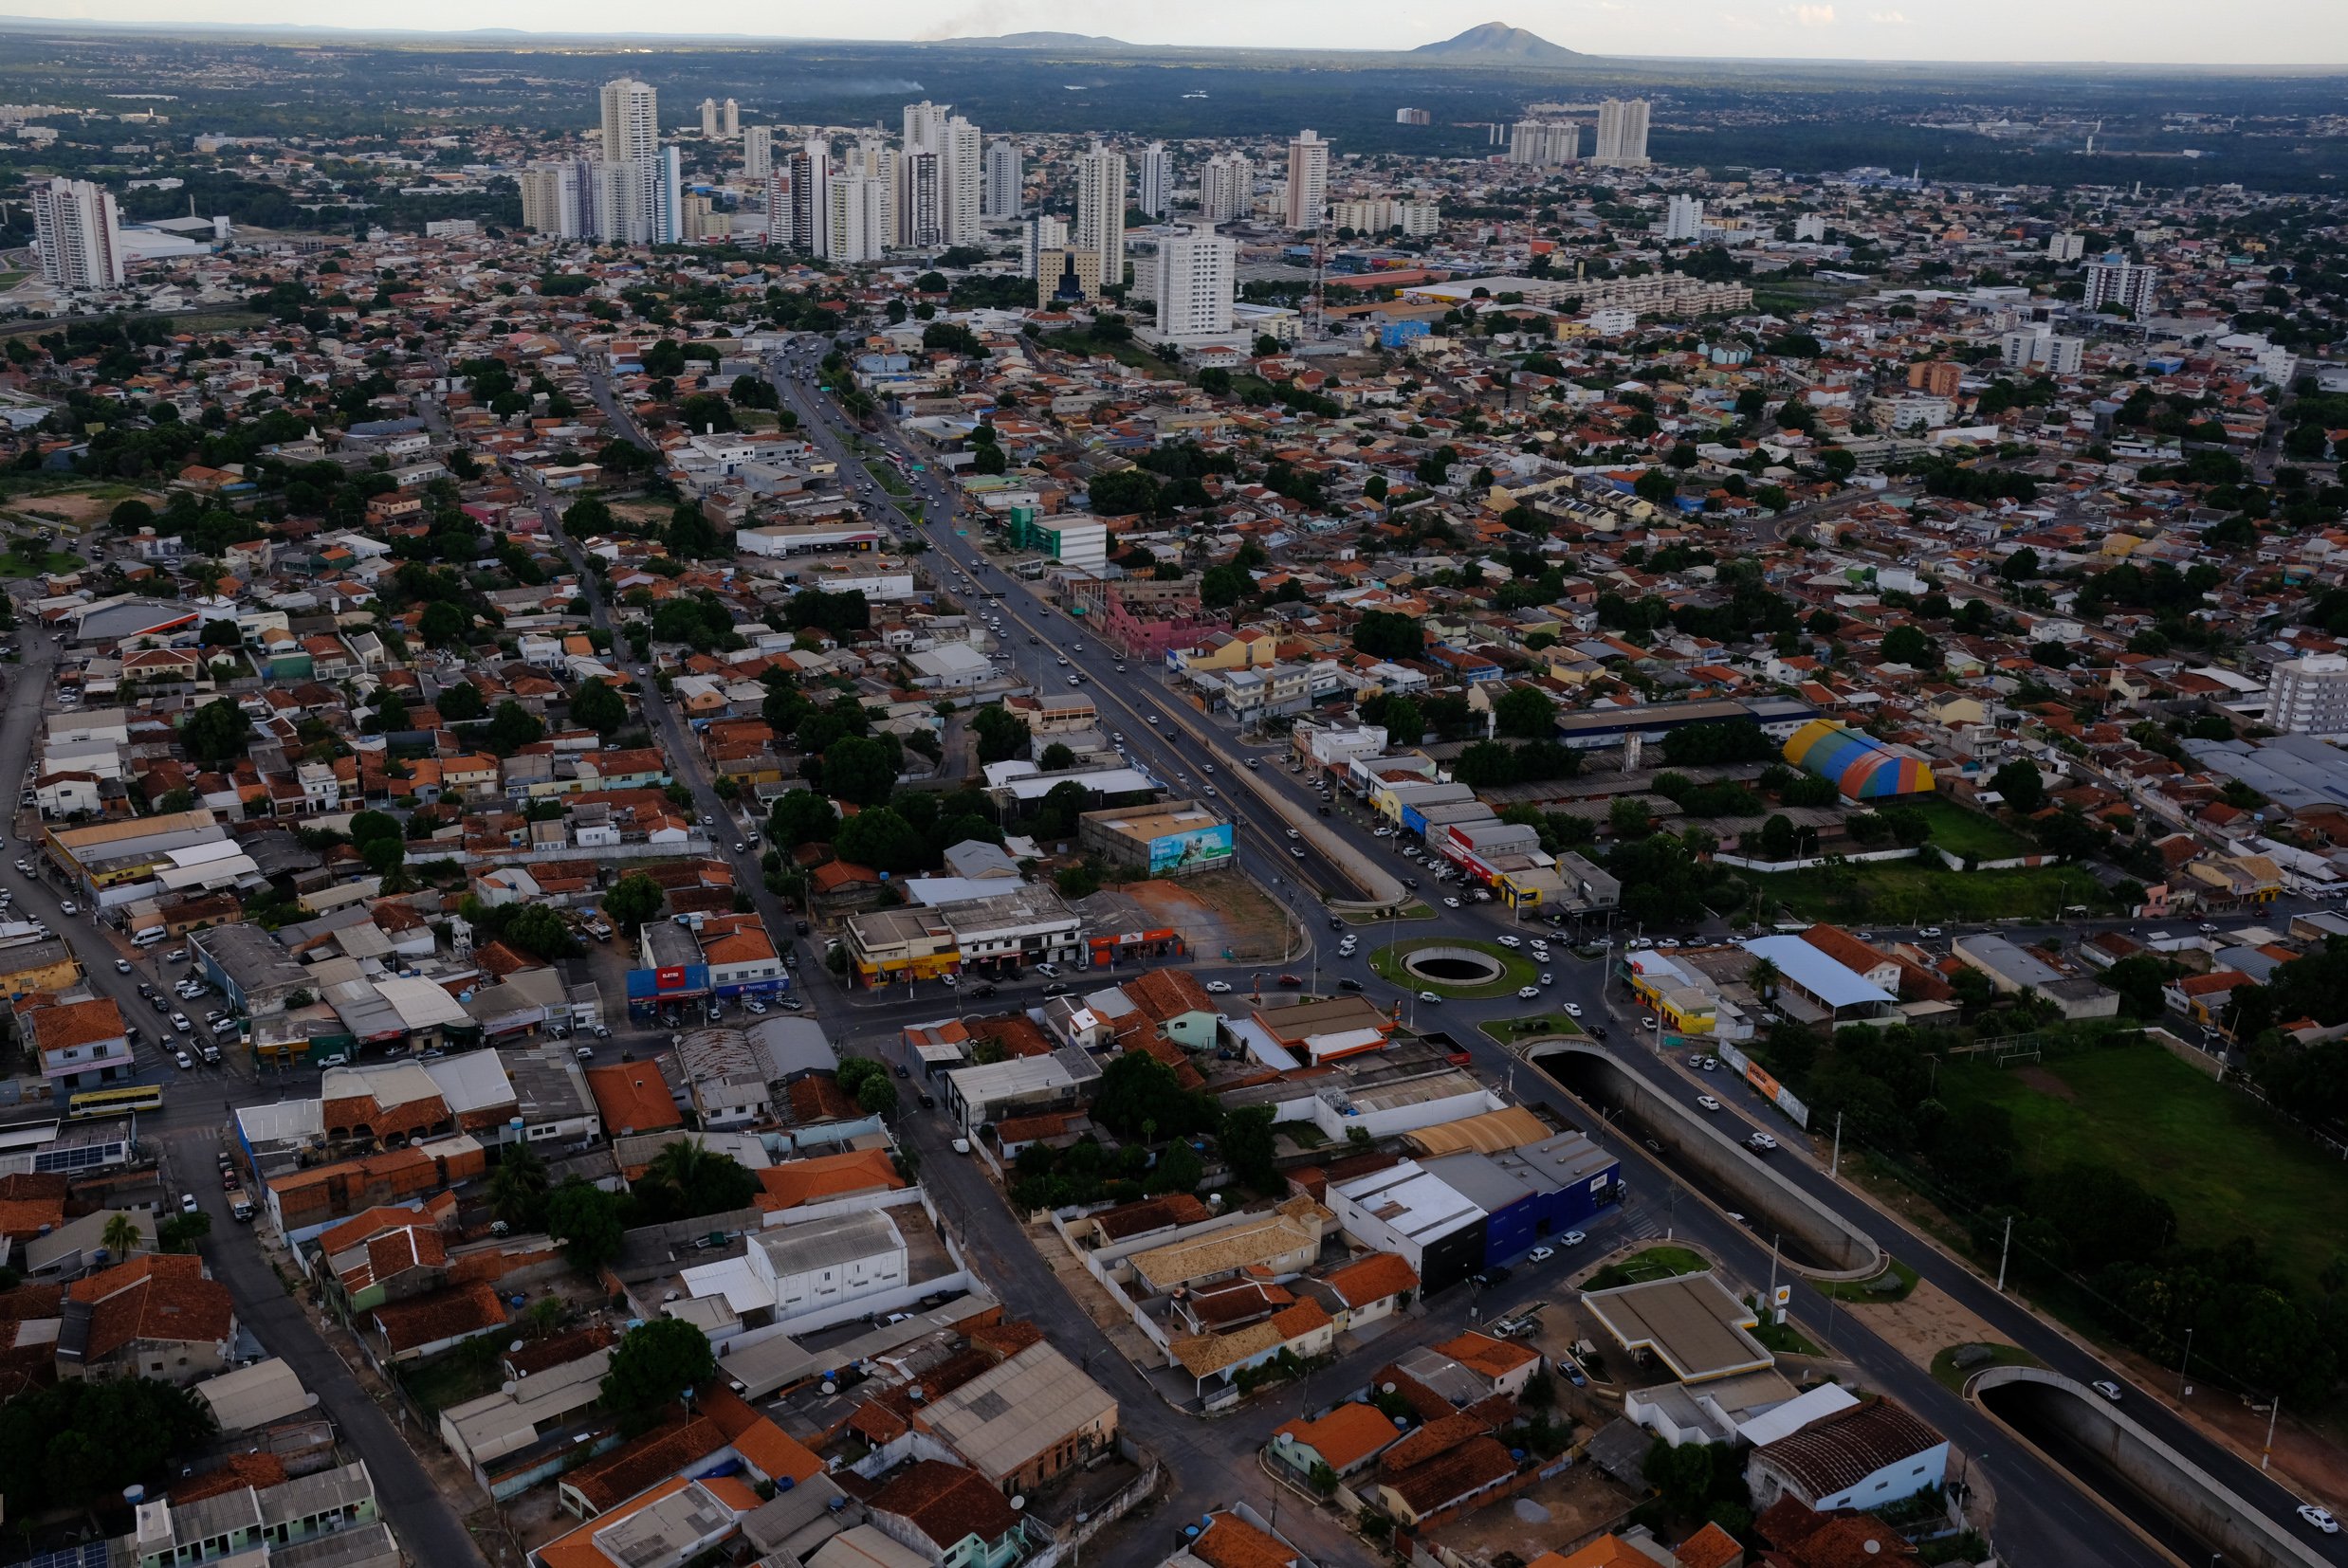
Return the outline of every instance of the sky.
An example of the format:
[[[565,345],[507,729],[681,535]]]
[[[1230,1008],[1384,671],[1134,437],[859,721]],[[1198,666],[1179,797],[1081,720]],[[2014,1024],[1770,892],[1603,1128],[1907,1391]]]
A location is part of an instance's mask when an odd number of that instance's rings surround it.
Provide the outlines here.
[[[1488,15],[1569,47],[1596,54],[1693,57],[2313,65],[2348,64],[2348,4],[2337,0],[1537,0]],[[1074,0],[867,0],[853,7],[753,0],[701,0],[688,8],[649,8],[637,0],[352,0],[326,9],[310,0],[0,0],[0,11],[18,16],[110,22],[267,24],[460,32],[487,26],[569,34],[639,32],[920,40],[1039,29],[1108,34],[1132,43],[1214,46],[1409,48],[1459,30],[1478,18],[1458,9],[1433,15],[1422,0],[1187,0],[1180,6],[1105,6]]]

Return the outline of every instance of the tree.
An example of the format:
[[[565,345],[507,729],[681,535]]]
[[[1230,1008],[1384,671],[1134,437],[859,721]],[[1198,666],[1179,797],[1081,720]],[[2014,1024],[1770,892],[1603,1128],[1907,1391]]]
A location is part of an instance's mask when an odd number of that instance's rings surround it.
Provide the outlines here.
[[[633,872],[620,879],[604,897],[603,911],[633,936],[660,911],[666,896],[661,884],[647,873]]]
[[[441,719],[451,723],[469,721],[482,718],[486,713],[486,706],[478,687],[468,680],[460,678],[442,687],[436,698],[436,707]]]
[[[1353,645],[1356,650],[1371,657],[1390,660],[1418,658],[1423,650],[1424,641],[1422,629],[1417,621],[1407,615],[1395,611],[1371,611],[1365,613],[1353,628]]]
[[[1076,758],[1073,750],[1064,743],[1055,742],[1048,744],[1037,760],[1038,767],[1045,772],[1057,772],[1070,770],[1075,766]]]
[[[543,722],[515,701],[508,699],[500,702],[484,732],[484,738],[491,750],[502,756],[509,756],[523,746],[535,743],[544,737]]]
[[[1885,661],[1919,669],[1937,669],[1941,662],[1935,643],[1923,630],[1913,625],[1901,625],[1892,629],[1882,640],[1880,649]]]
[[[898,761],[890,747],[878,739],[861,736],[849,736],[834,742],[822,752],[822,783],[828,795],[863,806],[874,806],[886,800],[894,790],[898,774]]]
[[[418,632],[429,647],[448,648],[463,646],[469,630],[470,618],[457,604],[445,599],[436,599],[425,606],[418,623]]]
[[[2010,810],[2022,815],[2033,814],[2045,806],[2045,787],[2041,776],[2034,763],[2020,759],[2001,765],[1991,776],[1990,787]]]
[[[646,1168],[644,1176],[632,1183],[642,1222],[655,1224],[726,1212],[748,1206],[760,1186],[755,1176],[725,1153],[712,1149],[698,1139],[679,1138],[664,1144]]]
[[[547,1233],[563,1246],[568,1261],[583,1271],[592,1272],[618,1256],[625,1237],[624,1198],[575,1176],[554,1190],[546,1201]]]
[[[989,704],[973,712],[968,722],[977,738],[979,760],[983,763],[1014,758],[1026,749],[1030,736],[1027,726],[1000,704]]]
[[[2025,545],[2007,557],[1997,568],[1999,576],[2009,582],[2019,583],[2039,576],[2041,569],[2041,560],[2034,549]]]
[[[128,1212],[115,1212],[101,1230],[101,1244],[116,1262],[126,1260],[145,1242],[145,1234]]]
[[[1088,494],[1094,515],[1104,517],[1116,517],[1148,513],[1154,509],[1158,501],[1159,486],[1157,479],[1143,468],[1130,468],[1096,476],[1088,483]]]
[[[1091,1113],[1099,1123],[1124,1138],[1141,1138],[1146,1126],[1162,1138],[1183,1138],[1214,1129],[1217,1111],[1214,1102],[1204,1095],[1183,1089],[1170,1067],[1147,1054],[1139,1051],[1120,1053],[1105,1067],[1093,1095]]]
[[[607,738],[617,732],[627,722],[628,711],[625,701],[614,688],[598,678],[590,678],[580,683],[571,699],[570,713],[573,721],[593,729]]]
[[[930,858],[927,843],[901,813],[883,805],[868,808],[843,823],[834,838],[834,846],[842,860],[895,876],[922,869]]]
[[[778,846],[788,848],[810,842],[829,842],[836,831],[840,821],[831,802],[821,794],[801,788],[787,792],[776,801],[769,817],[769,838]]]
[[[604,1407],[618,1418],[623,1429],[637,1433],[655,1424],[662,1413],[695,1389],[706,1387],[716,1375],[716,1361],[706,1335],[696,1325],[678,1318],[655,1317],[630,1330],[612,1352],[607,1374],[600,1386]]]
[[[247,754],[251,729],[250,722],[237,702],[224,698],[205,704],[189,717],[181,728],[180,740],[192,758],[209,767]]]
[[[1275,1111],[1271,1106],[1248,1106],[1225,1116],[1218,1140],[1224,1161],[1234,1174],[1260,1194],[1269,1194],[1278,1190],[1281,1181],[1275,1164],[1275,1140],[1273,1129]]]
[[[1660,468],[1650,468],[1642,473],[1633,485],[1635,494],[1660,507],[1674,505],[1678,496],[1678,481],[1666,470]]]
[[[1530,739],[1550,739],[1555,735],[1555,704],[1547,692],[1531,685],[1514,685],[1494,704],[1495,723],[1499,734]]]
[[[198,1241],[211,1233],[212,1217],[208,1213],[200,1211],[193,1213],[179,1213],[171,1215],[157,1222],[156,1231],[157,1245],[161,1251],[178,1253],[194,1252]]]
[[[488,1189],[494,1214],[513,1231],[529,1232],[542,1230],[546,1223],[550,1184],[543,1162],[526,1143],[505,1145]]]
[[[78,1379],[27,1388],[0,1406],[0,1496],[11,1520],[32,1519],[50,1509],[85,1510],[99,1505],[119,1507],[122,1488],[135,1484],[159,1485],[180,1473],[173,1461],[199,1452],[216,1431],[210,1406],[192,1391],[157,1378]]]

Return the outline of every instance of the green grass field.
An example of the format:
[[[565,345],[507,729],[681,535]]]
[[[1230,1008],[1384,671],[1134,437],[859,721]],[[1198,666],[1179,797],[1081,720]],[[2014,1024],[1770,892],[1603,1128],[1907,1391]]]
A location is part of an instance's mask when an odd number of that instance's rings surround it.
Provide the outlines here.
[[[2101,907],[2106,901],[2096,880],[2081,867],[2062,866],[1988,871],[1951,871],[1936,862],[1899,861],[1858,864],[1774,873],[1745,873],[1766,898],[1774,899],[1799,918],[1887,924],[1990,921],[2011,917],[2052,919],[2072,903]]]
[[[2057,1059],[2039,1067],[1947,1067],[1938,1075],[1938,1093],[1950,1104],[1981,1100],[2003,1105],[2011,1117],[2026,1161],[2039,1169],[2074,1159],[2103,1163],[2131,1176],[2171,1204],[2187,1245],[2215,1245],[2238,1234],[2255,1239],[2294,1279],[2312,1287],[2318,1273],[2339,1254],[2348,1229],[2348,1168],[2274,1122],[2263,1110],[2153,1046],[2111,1048]]]
[[[1973,811],[1937,795],[1924,795],[1905,804],[1921,812],[1932,826],[1932,843],[1956,856],[1971,856],[1986,861],[2010,858],[2034,852],[2034,844],[1984,813]]]
[[[20,556],[12,546],[8,554],[0,555],[0,577],[19,578],[46,574],[59,574],[76,571],[88,564],[81,556],[65,552],[51,552],[37,556]]]

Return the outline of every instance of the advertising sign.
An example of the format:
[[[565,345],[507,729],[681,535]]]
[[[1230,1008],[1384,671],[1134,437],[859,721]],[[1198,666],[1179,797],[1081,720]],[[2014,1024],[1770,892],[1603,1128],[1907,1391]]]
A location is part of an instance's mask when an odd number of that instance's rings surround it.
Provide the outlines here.
[[[1229,862],[1234,854],[1234,830],[1230,824],[1222,824],[1187,832],[1169,834],[1153,839],[1150,844],[1149,870],[1153,876],[1179,872]]]

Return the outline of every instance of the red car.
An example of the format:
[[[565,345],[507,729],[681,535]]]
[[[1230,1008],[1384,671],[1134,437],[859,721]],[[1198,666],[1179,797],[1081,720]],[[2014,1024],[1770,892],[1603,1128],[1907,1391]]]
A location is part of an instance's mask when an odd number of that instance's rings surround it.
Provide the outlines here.
[[[1293,989],[1301,988],[1304,983],[1299,976],[1293,975],[1283,975],[1278,977],[1277,983],[1280,987]]]

